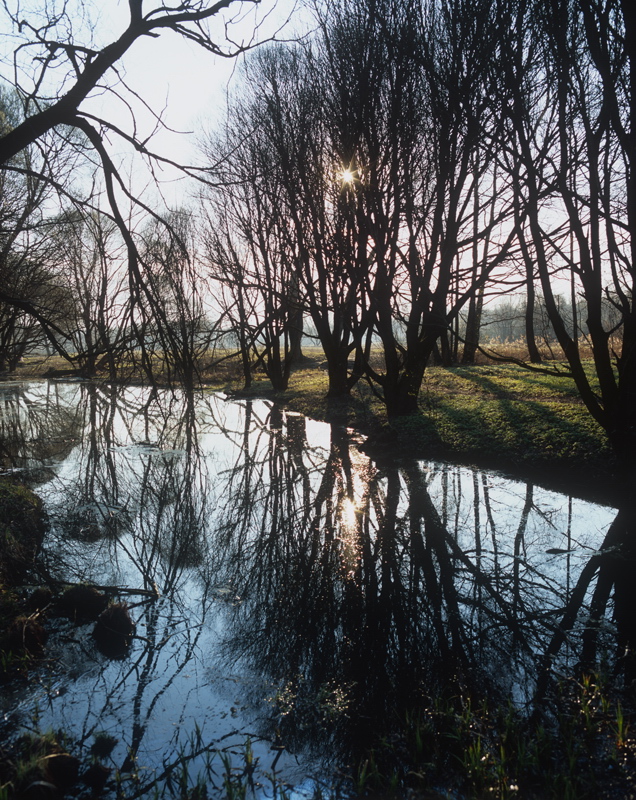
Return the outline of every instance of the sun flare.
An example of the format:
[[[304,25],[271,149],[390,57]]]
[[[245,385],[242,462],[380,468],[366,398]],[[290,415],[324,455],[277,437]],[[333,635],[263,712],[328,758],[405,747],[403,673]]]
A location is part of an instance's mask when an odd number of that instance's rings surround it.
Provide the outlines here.
[[[355,175],[353,171],[347,168],[345,168],[339,173],[339,177],[343,184],[353,184],[355,180]]]

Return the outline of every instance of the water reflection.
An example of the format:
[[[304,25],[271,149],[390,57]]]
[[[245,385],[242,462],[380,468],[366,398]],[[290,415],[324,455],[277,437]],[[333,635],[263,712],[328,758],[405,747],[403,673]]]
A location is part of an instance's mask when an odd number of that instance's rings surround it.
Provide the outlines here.
[[[38,701],[43,726],[64,727],[86,742],[96,730],[107,730],[120,738],[119,767],[130,773],[135,763],[162,769],[186,738],[202,727],[205,744],[237,747],[250,735],[264,766],[274,762],[288,781],[300,780],[311,767],[290,757],[326,759],[339,766],[356,758],[380,733],[390,736],[393,723],[415,702],[466,687],[479,694],[511,699],[530,708],[553,690],[555,678],[602,659],[633,680],[636,632],[633,617],[634,508],[627,505],[618,512],[477,470],[409,459],[378,466],[358,451],[343,428],[309,421],[263,402],[230,402],[211,394],[194,398],[146,390],[43,383],[0,387],[0,449],[4,466],[36,477],[52,521],[42,565],[52,580],[82,580],[128,590],[139,633],[127,661],[107,662],[87,641],[82,629],[65,630],[55,646],[59,663],[50,671],[44,706],[42,690],[27,698],[15,713],[30,714]]]
[[[12,473],[29,471],[32,482],[36,481],[36,467],[40,476],[49,477],[48,468],[66,458],[80,437],[79,407],[65,403],[61,397],[66,394],[65,389],[55,383],[41,382],[36,387],[17,383],[3,383],[0,392],[0,470]]]

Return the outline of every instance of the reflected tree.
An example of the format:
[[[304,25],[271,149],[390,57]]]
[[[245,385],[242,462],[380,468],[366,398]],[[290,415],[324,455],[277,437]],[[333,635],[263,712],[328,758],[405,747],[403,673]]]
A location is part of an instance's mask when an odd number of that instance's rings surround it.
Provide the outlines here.
[[[20,472],[34,482],[50,479],[50,468],[66,459],[83,434],[82,415],[75,403],[69,402],[57,384],[35,384],[31,386],[7,383],[3,385],[0,394],[0,454],[3,469],[9,472]]]
[[[187,727],[219,680],[236,679],[246,711],[240,729],[297,754],[327,755],[337,766],[358,762],[384,737],[396,735],[408,713],[435,714],[435,701],[454,703],[458,697],[507,701],[543,714],[563,675],[577,675],[601,662],[630,680],[634,669],[631,606],[633,506],[621,508],[606,534],[592,528],[610,519],[610,511],[575,504],[542,489],[469,468],[403,459],[374,464],[353,445],[347,431],[335,424],[324,428],[263,401],[228,403],[219,397],[69,384],[53,400],[68,408],[82,396],[86,406],[77,416],[77,442],[58,479],[44,486],[54,526],[46,544],[46,564],[55,575],[133,587],[157,588],[152,601],[134,606],[138,633],[127,662],[100,666],[85,714],[83,737],[89,737],[102,716],[124,731],[130,758],[122,750],[119,763],[128,769],[134,756],[151,759],[153,717],[180,692],[182,673],[201,670],[183,702],[169,712]],[[236,732],[232,715],[214,720],[215,731]],[[85,649],[77,659],[88,671],[99,657]],[[80,654],[79,638],[70,649]],[[61,716],[73,714],[73,702]]]
[[[225,647],[228,663],[245,663],[273,682],[271,721],[265,735],[279,735],[290,750],[333,747],[345,761],[373,747],[373,730],[387,731],[386,719],[396,719],[433,698],[469,689],[474,697],[519,698],[531,703],[554,633],[553,622],[570,604],[566,575],[554,573],[554,541],[563,544],[554,511],[532,485],[515,493],[475,470],[410,463],[375,468],[351,446],[345,432],[332,425],[330,446],[306,450],[302,465],[283,448],[286,423],[278,412],[265,421],[245,414],[244,451],[226,480],[227,507],[221,510],[221,540],[215,571],[241,600],[235,609]],[[551,653],[551,663],[564,670],[572,668],[584,648],[576,638]],[[236,515],[236,508],[245,509],[249,522]],[[577,613],[587,614],[588,596]]]

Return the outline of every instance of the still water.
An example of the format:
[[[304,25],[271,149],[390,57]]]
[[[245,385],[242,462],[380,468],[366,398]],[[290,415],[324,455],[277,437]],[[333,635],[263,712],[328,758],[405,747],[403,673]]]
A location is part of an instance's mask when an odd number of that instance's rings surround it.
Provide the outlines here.
[[[594,576],[603,571],[603,551],[615,540],[617,511],[477,469],[408,459],[376,464],[361,452],[345,429],[290,414],[265,401],[229,401],[217,393],[188,398],[180,393],[92,386],[84,383],[37,382],[0,384],[0,462],[3,472],[19,473],[43,498],[50,522],[41,557],[41,571],[49,579],[120,588],[136,622],[136,637],[126,658],[110,660],[96,649],[86,626],[59,623],[36,684],[1,699],[5,733],[19,726],[62,729],[88,747],[97,731],[111,733],[119,742],[113,755],[136,797],[157,775],[169,774],[181,756],[188,758],[193,775],[214,752],[219,774],[244,762],[246,741],[255,753],[264,798],[280,780],[302,797],[312,778],[325,781],[346,767],[413,702],[433,696],[452,680],[528,709],[550,690],[550,683],[582,661],[616,657],[616,620],[620,629],[619,579],[616,575],[616,608],[595,589]]]

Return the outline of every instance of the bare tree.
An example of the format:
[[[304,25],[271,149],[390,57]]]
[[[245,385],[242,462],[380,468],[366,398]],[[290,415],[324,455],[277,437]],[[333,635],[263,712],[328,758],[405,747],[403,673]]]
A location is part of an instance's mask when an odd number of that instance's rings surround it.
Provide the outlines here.
[[[361,178],[354,186],[372,265],[365,272],[365,293],[372,309],[373,331],[383,344],[383,369],[366,362],[365,372],[380,392],[390,415],[408,414],[417,411],[419,391],[426,366],[438,340],[453,327],[461,310],[509,255],[512,242],[511,199],[506,186],[494,180],[496,111],[490,102],[491,86],[496,79],[490,60],[496,46],[489,1],[458,0],[438,6],[434,3],[394,3],[389,1],[364,6],[374,26],[370,41],[384,50],[361,62],[377,65],[373,84],[363,70],[347,72],[350,95],[367,99],[359,120],[359,137],[354,155]],[[344,1],[338,8],[337,24],[350,31],[343,43],[359,29],[351,6]],[[483,246],[497,236],[497,249]]]
[[[244,254],[235,259],[234,284],[245,296],[238,308],[261,309],[252,321],[253,331],[284,342],[281,381],[286,384],[288,369],[298,354],[304,313],[310,318],[326,355],[330,396],[346,394],[362,374],[349,366],[350,355],[361,350],[360,279],[355,270],[361,259],[368,266],[363,239],[356,236],[355,211],[343,181],[345,156],[335,139],[337,132],[326,110],[324,67],[308,44],[291,48],[273,47],[257,52],[247,65],[242,97],[231,106],[231,123],[219,148],[230,155],[215,170],[225,220],[232,209],[230,227],[242,237]],[[280,347],[264,343],[270,373]],[[240,250],[235,246],[225,248],[226,254]],[[235,281],[240,272],[242,284]],[[251,273],[246,281],[245,269]]]
[[[226,41],[219,43],[210,24],[227,9],[239,5],[235,0],[187,0],[174,7],[137,0],[130,0],[127,24],[120,36],[103,46],[95,44],[99,37],[86,18],[88,10],[82,2],[79,9],[62,2],[45,7],[3,4],[3,14],[16,42],[14,53],[14,72],[16,85],[24,102],[26,119],[0,138],[0,163],[4,164],[48,132],[60,126],[76,127],[86,133],[89,129],[103,141],[105,130],[129,141],[142,153],[149,153],[142,141],[138,141],[135,132],[127,134],[105,119],[99,119],[82,109],[82,104],[96,91],[113,90],[113,83],[123,84],[116,68],[125,54],[139,41],[148,37],[159,38],[163,33],[174,32],[216,56],[233,56],[249,47],[251,43],[237,45]]]
[[[186,209],[171,212],[165,225],[156,220],[150,221],[141,235],[142,242],[139,248],[145,267],[144,275],[154,301],[151,310],[136,326],[144,346],[163,359],[167,377],[177,376],[186,389],[192,390],[198,381],[200,360],[208,348],[206,301],[207,285],[197,262],[197,252],[193,237],[192,216]],[[164,347],[166,331],[170,338],[171,348]]]
[[[44,347],[48,341],[44,329],[38,320],[24,308],[37,307],[42,317],[47,319],[47,329],[56,328],[55,340],[59,348],[63,349],[66,341],[64,328],[68,313],[73,309],[72,297],[60,285],[56,273],[48,266],[30,259],[28,254],[22,253],[7,258],[3,261],[1,273],[6,293],[12,297],[12,302],[0,302],[0,370],[14,371],[20,363],[22,358]]]
[[[303,326],[296,251],[290,234],[284,185],[280,179],[280,165],[273,154],[268,132],[256,117],[261,105],[252,106],[252,99],[239,101],[233,109],[225,129],[206,145],[207,157],[217,164],[214,171],[216,187],[206,192],[205,203],[208,212],[201,228],[212,276],[221,286],[221,301],[226,322],[234,332],[240,347],[246,386],[250,384],[252,371],[261,365],[275,390],[284,390],[287,386],[292,365],[299,352]],[[224,159],[223,152],[232,154]]]
[[[252,324],[256,318],[256,311],[253,297],[247,289],[249,281],[248,276],[249,267],[247,254],[240,249],[236,239],[236,233],[225,215],[208,211],[205,223],[206,229],[202,234],[205,258],[212,286],[216,288],[215,300],[218,316],[218,339],[225,351],[220,358],[229,358],[240,357],[243,375],[244,389],[248,390],[252,385],[254,335]]]
[[[550,4],[522,0],[500,4],[499,15],[505,30],[501,62],[503,101],[509,125],[509,139],[517,154],[517,188],[528,235],[529,257],[536,266],[547,314],[586,408],[605,430],[617,454],[627,460],[632,458],[636,435],[636,312],[634,308],[634,235],[636,231],[636,203],[632,176],[636,168],[634,72],[636,63],[633,9],[619,0],[559,0]],[[559,307],[558,297],[568,283],[575,298],[579,295],[585,307],[584,317],[593,354],[594,372],[593,378],[582,363],[576,332]],[[605,305],[614,304],[619,322],[609,325]]]
[[[263,131],[276,158],[276,173],[282,192],[280,200],[286,219],[288,246],[293,255],[299,293],[324,351],[329,379],[329,397],[347,394],[361,376],[361,358],[365,328],[365,300],[361,293],[361,274],[369,266],[364,234],[359,235],[356,208],[349,186],[355,177],[351,146],[347,142],[341,124],[346,117],[343,101],[338,107],[332,69],[318,42],[285,52],[279,49],[258,54],[253,80],[267,87],[267,102],[262,111]]]
[[[291,48],[274,47],[258,53],[248,66],[242,99],[231,106],[232,134],[225,142],[226,161],[214,172],[228,197],[236,196],[236,186],[251,186],[252,195],[242,206],[250,209],[252,237],[275,231],[277,261],[285,261],[298,281],[302,301],[326,355],[330,396],[346,394],[364,374],[381,395],[391,415],[415,412],[425,366],[439,338],[458,326],[459,311],[472,299],[476,303],[487,280],[510,255],[514,226],[509,185],[496,177],[497,115],[489,96],[496,77],[490,61],[496,47],[487,0],[457,0],[445,5],[390,0],[341,3],[313,3],[317,27],[313,37]],[[383,363],[372,357],[372,343],[382,343]],[[247,261],[242,256],[236,263],[242,275]],[[272,296],[281,295],[271,284]]]
[[[117,153],[126,147],[143,159],[154,174],[157,165],[172,165],[187,175],[200,174],[197,170],[151,151],[137,124],[135,110],[141,108],[154,115],[157,129],[163,125],[162,117],[126,86],[119,68],[120,60],[140,41],[170,33],[176,34],[212,54],[231,57],[250,48],[255,42],[254,27],[248,41],[232,42],[227,35],[232,16],[241,16],[245,4],[230,0],[187,0],[174,6],[140,0],[129,0],[127,23],[122,33],[107,44],[100,43],[101,33],[91,25],[87,6],[61,2],[44,5],[5,2],[0,10],[14,42],[13,75],[4,79],[14,85],[22,103],[23,119],[0,135],[0,165],[4,172],[51,178],[46,171],[53,152],[70,149],[83,158],[92,171],[98,164],[111,216],[125,243],[133,324],[143,351],[143,331],[135,329],[139,321],[153,317],[164,352],[175,351],[174,363],[183,363],[179,355],[180,342],[164,315],[161,299],[154,296],[137,239],[130,227],[131,209],[136,209],[158,220],[162,217],[129,187],[128,177],[120,170]],[[108,119],[96,116],[89,108],[90,99],[102,93],[112,93],[130,110],[131,130],[124,130]],[[40,163],[32,166],[16,165],[16,159],[30,147],[36,148]],[[90,199],[74,195],[70,199],[82,207],[90,206]],[[150,370],[153,359],[143,353],[143,366]],[[216,35],[213,27],[219,23],[225,34]],[[0,286],[0,299],[10,300]],[[247,0],[248,5],[256,5],[256,0]],[[57,186],[68,196],[68,189]]]
[[[0,169],[0,364],[2,368],[15,369],[21,357],[33,347],[41,346],[46,335],[60,352],[64,352],[65,330],[59,325],[69,308],[68,297],[56,281],[51,255],[55,248],[49,209],[55,206],[60,194],[67,190],[76,161],[72,154],[51,148],[45,160],[33,145],[26,148],[11,159],[5,169]],[[0,135],[8,134],[20,124],[22,113],[18,95],[14,92],[0,90]]]
[[[82,375],[92,378],[103,365],[108,365],[110,377],[114,379],[123,355],[128,349],[127,326],[129,322],[129,308],[123,243],[114,223],[103,214],[96,211],[85,213],[78,209],[67,209],[62,215],[52,220],[54,251],[50,257],[51,268],[55,271],[57,284],[72,298],[64,322],[70,361]]]

